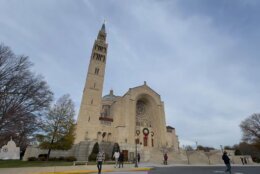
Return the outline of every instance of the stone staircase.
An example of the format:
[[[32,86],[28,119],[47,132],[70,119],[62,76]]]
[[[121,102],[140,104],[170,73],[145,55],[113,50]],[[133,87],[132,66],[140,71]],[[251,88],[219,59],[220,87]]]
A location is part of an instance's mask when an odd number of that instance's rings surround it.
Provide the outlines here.
[[[90,141],[86,141],[88,140],[84,141],[83,141],[78,144],[74,147],[75,151],[75,157],[76,157],[78,161],[87,161],[88,159],[88,157],[91,152],[91,150],[92,150],[95,143]]]
[[[99,144],[99,148],[103,150],[110,159],[112,157],[113,147],[114,147],[114,143],[108,142],[100,142]],[[93,148],[92,146],[91,150]]]
[[[144,155],[144,161],[145,161],[157,164],[163,164],[164,157],[164,153],[159,149],[155,148],[152,148],[144,152],[143,157]],[[187,157],[184,153],[180,152],[178,152],[168,149],[167,156],[168,154],[168,164],[187,164]]]

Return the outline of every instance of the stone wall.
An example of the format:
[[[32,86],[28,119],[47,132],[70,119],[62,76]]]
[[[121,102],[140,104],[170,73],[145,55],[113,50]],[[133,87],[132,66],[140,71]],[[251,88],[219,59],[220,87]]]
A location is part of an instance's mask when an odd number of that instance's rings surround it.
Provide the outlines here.
[[[25,153],[23,157],[23,161],[27,161],[28,159],[28,158],[32,157],[39,158],[37,157],[41,154],[47,154],[48,152],[48,150],[41,149],[35,145],[31,145],[33,146],[28,146],[26,149]],[[51,159],[53,157],[65,157],[74,156],[73,153],[73,148],[67,151],[61,150],[52,150],[50,155]]]
[[[181,149],[179,151],[171,150],[167,151],[168,157],[168,164],[189,164],[206,165],[223,164],[222,156],[222,152],[220,150],[216,150],[207,152],[201,151],[185,151]],[[69,151],[53,150],[51,152],[50,157],[61,157],[61,156],[65,157],[72,156],[76,157],[80,161],[87,161],[95,143],[90,141],[84,141],[79,144],[75,145]],[[137,152],[140,153],[142,162],[150,162],[158,164],[162,164],[163,160],[163,151],[158,148],[144,148],[138,144],[137,148]],[[37,157],[41,154],[47,154],[48,150],[42,150],[35,146],[28,146],[24,156],[22,160],[27,161],[29,157]],[[242,164],[241,158],[246,159],[248,164],[253,164],[251,156],[235,156],[233,152],[228,152],[228,154],[232,164]],[[128,157],[129,161],[133,161],[135,154],[135,145],[130,145],[126,143],[120,143],[120,150],[128,150]],[[113,143],[103,142],[99,142],[100,146],[104,152],[108,155],[112,155]]]

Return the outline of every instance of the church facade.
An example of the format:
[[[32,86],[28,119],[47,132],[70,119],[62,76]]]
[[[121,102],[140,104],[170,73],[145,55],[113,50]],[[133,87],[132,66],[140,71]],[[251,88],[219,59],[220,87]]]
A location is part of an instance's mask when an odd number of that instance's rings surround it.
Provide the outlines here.
[[[115,96],[112,89],[108,95],[102,96],[104,82],[106,62],[108,61],[107,56],[108,45],[106,41],[107,32],[106,34],[105,24],[103,24],[94,43],[90,59],[87,76],[78,117],[77,121],[75,147],[85,143],[83,142],[114,143],[118,143],[121,149],[129,159],[133,157],[136,145],[139,152],[148,154],[153,149],[158,149],[167,148],[178,152],[179,146],[178,137],[176,136],[174,127],[166,126],[164,106],[164,103],[161,99],[160,95],[147,85],[145,81],[143,85],[131,88],[122,96]],[[146,158],[149,160],[149,154]]]

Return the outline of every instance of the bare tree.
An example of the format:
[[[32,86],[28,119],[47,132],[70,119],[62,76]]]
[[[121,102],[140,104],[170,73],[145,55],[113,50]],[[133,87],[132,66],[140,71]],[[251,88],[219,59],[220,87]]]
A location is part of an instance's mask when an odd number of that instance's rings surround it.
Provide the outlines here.
[[[75,136],[74,135],[74,131],[75,127],[74,120],[75,113],[74,104],[72,100],[70,99],[69,95],[63,95],[56,103],[53,107],[51,107],[46,116],[43,123],[43,127],[44,134],[40,134],[37,136],[40,143],[40,147],[44,149],[48,149],[48,153],[47,158],[48,160],[52,149],[66,150],[70,149],[73,144]]]
[[[211,150],[215,150],[215,148],[211,147],[204,146],[200,145],[198,145],[197,148],[197,150],[202,150],[206,152],[209,152]]]
[[[52,99],[52,92],[50,91],[48,86],[41,76],[38,76],[34,73],[30,71],[32,64],[29,60],[27,56],[18,56],[14,54],[10,48],[2,44],[0,46],[0,145],[5,144],[10,138],[11,135],[16,143],[23,148],[30,142],[33,136],[32,136],[38,128],[39,120],[38,116],[45,111],[48,107]]]
[[[187,145],[185,146],[183,146],[183,148],[186,154],[187,158],[187,163],[190,164],[190,157],[193,153],[197,152],[191,147],[193,146]]]
[[[250,143],[254,143],[259,144],[260,142],[260,115],[259,113],[257,114],[253,114],[249,117],[243,121],[241,122],[240,126],[242,130],[243,134],[243,140]]]
[[[211,164],[210,157],[219,152],[217,151],[205,151],[205,155],[207,156],[208,160],[208,164],[210,165]]]

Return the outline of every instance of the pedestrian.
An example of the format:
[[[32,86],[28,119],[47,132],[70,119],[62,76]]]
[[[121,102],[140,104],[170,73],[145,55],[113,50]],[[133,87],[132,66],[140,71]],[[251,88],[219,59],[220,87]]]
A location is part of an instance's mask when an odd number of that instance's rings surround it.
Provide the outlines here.
[[[121,164],[122,168],[123,168],[124,158],[123,150],[120,154],[119,159],[119,169]]]
[[[102,166],[103,161],[104,163],[105,157],[105,153],[103,151],[99,151],[99,153],[97,155],[97,162],[98,174],[101,174]]]
[[[244,163],[247,164],[247,160],[245,156],[244,159]]]
[[[164,155],[164,165],[167,165],[168,156],[166,152]]]
[[[244,165],[244,158],[240,157],[242,158],[240,158],[243,165]]]
[[[139,164],[140,162],[140,154],[139,152],[137,156],[138,162]]]
[[[222,158],[226,166],[227,167],[226,172],[229,172],[231,174],[231,170],[230,159],[228,156],[226,151],[225,150],[222,156]]]
[[[113,156],[115,159],[115,167],[114,165],[115,169],[118,165],[118,160],[120,155],[121,154],[117,151],[116,150]]]

